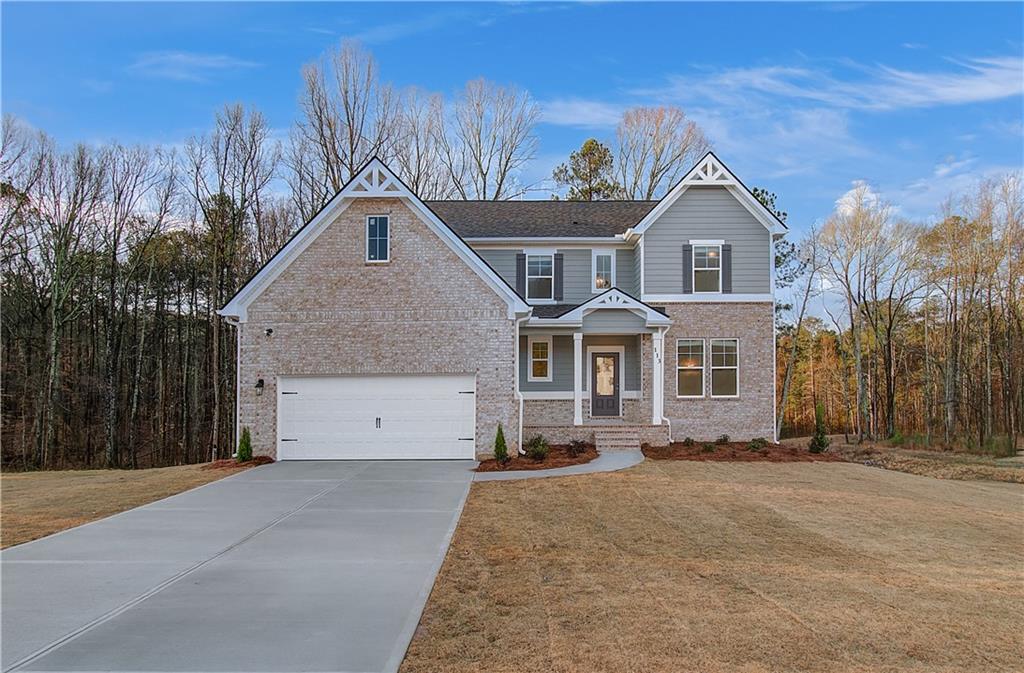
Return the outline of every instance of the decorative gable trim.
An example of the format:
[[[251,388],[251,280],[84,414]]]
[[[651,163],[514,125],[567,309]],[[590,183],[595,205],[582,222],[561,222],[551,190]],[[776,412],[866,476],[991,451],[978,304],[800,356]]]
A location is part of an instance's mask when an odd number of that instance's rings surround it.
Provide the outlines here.
[[[581,325],[585,316],[592,312],[605,309],[627,310],[645,319],[647,327],[668,326],[672,324],[671,319],[647,304],[614,287],[555,318],[544,319],[532,318],[530,322],[532,326],[540,324],[551,326],[572,326]]]
[[[639,223],[626,232],[626,236],[643,234],[655,221],[693,185],[725,187],[771,234],[783,234],[787,229],[786,225],[764,206],[738,178],[710,150],[694,166]]]
[[[351,178],[313,218],[297,231],[292,237],[231,299],[217,314],[245,322],[249,305],[333,222],[358,198],[399,198],[411,210],[508,304],[510,318],[530,311],[529,306],[495,271],[446,224],[431,211],[385,164],[375,157]]]

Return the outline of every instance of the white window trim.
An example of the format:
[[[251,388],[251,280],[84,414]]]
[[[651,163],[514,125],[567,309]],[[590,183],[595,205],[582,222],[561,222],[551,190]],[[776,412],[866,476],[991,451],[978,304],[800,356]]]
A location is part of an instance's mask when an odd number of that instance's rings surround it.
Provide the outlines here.
[[[392,235],[392,230],[390,224],[390,214],[367,214],[364,229],[364,261],[368,264],[386,264],[390,263],[391,259],[390,255]],[[387,258],[382,260],[373,260],[369,259],[370,246],[369,225],[369,221],[371,217],[381,218],[382,217],[387,219],[388,232],[387,239]]]
[[[617,255],[615,249],[592,248],[591,273],[592,293],[597,294],[604,292],[613,287],[616,287],[617,280],[616,273],[616,259]],[[608,256],[611,258],[610,273],[610,287],[601,289],[596,286],[597,262],[598,256]]]
[[[693,289],[693,294],[709,295],[722,294],[723,269],[722,268],[722,242],[691,242],[691,286]],[[697,291],[695,279],[697,270],[696,265],[696,249],[698,246],[703,247],[717,247],[719,263],[718,272],[718,289],[714,291]]]
[[[553,337],[549,335],[547,336],[528,336],[528,347],[527,362],[528,366],[527,375],[528,382],[553,382]],[[547,344],[547,377],[535,377],[533,374],[533,365],[534,361],[533,350],[533,346],[535,342],[542,342]]]
[[[676,338],[676,395],[677,399],[702,399],[706,397],[707,383],[708,344],[704,338],[688,337]],[[702,344],[702,365],[699,367],[682,367],[679,363],[679,341],[700,341]],[[680,395],[678,373],[681,369],[690,370],[695,370],[699,369],[701,372],[701,394],[697,395]]]
[[[707,360],[710,373],[708,380],[708,390],[711,398],[716,399],[735,399],[740,397],[740,339],[733,337],[717,337],[709,339],[708,346],[708,356]],[[715,369],[725,370],[726,369],[734,369],[736,372],[736,395],[714,395],[712,377]],[[736,366],[723,366],[715,367],[713,364],[713,357],[712,353],[714,341],[734,341],[736,344]]]
[[[526,298],[528,302],[538,304],[542,303],[553,304],[557,302],[554,298],[555,288],[555,279],[554,258],[557,250],[552,249],[523,249],[523,252],[526,256],[526,274],[525,278],[526,290]],[[529,290],[529,281],[531,277],[529,273],[529,258],[532,256],[546,256],[551,258],[551,297],[531,297]],[[536,278],[546,278],[549,276],[533,276]]]

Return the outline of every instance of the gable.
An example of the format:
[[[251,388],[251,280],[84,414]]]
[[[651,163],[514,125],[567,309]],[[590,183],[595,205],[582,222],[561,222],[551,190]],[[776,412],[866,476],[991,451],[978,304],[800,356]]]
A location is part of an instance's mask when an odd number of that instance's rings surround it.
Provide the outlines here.
[[[417,219],[473,273],[506,303],[508,317],[528,312],[528,306],[509,284],[505,281],[449,227],[442,221],[393,173],[378,159],[374,158],[362,169],[305,225],[252,277],[218,313],[223,316],[245,322],[250,305],[292,264],[301,257],[311,244],[355,203],[370,200],[388,199],[401,204]],[[364,250],[365,239],[361,239],[353,252],[361,256]],[[360,236],[365,235],[362,227],[358,227]]]

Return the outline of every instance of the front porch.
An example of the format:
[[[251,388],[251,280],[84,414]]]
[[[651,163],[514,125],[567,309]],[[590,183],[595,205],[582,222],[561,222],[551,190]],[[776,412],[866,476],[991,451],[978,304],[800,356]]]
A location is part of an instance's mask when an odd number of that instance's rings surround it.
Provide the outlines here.
[[[663,445],[669,442],[669,429],[664,419],[663,368],[663,350],[664,334],[671,322],[664,314],[614,289],[589,302],[554,317],[532,318],[520,332],[519,355],[519,390],[523,400],[523,439],[542,434],[551,442],[564,443],[573,440],[595,442],[595,430],[611,427],[634,430],[641,444]]]

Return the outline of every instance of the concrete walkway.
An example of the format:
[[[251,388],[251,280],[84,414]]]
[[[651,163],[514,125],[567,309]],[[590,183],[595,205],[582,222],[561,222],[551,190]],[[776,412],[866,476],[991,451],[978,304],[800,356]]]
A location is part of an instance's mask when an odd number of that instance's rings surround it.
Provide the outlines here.
[[[644,456],[640,450],[634,451],[611,451],[600,453],[596,459],[584,464],[541,470],[516,470],[504,472],[483,472],[474,474],[474,481],[496,481],[540,478],[566,476],[602,472],[609,472],[628,468],[643,462]]]
[[[265,466],[90,524],[2,552],[2,645],[4,670],[59,671],[278,671],[395,671],[404,656],[456,526],[472,480],[474,461],[384,461],[376,462],[290,462]]]

